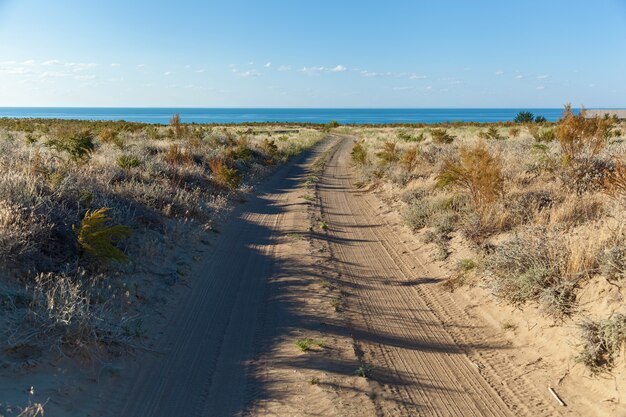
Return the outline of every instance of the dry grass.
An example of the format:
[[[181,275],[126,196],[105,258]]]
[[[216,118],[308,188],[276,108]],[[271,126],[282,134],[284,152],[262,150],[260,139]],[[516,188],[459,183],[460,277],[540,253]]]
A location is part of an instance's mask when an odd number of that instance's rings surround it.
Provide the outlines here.
[[[253,183],[271,170],[269,166],[284,162],[311,146],[324,136],[320,131],[310,128],[292,129],[276,141],[273,134],[276,127],[259,126],[241,133],[240,127],[190,126],[173,117],[171,126],[153,126],[120,122],[89,122],[53,120],[0,120],[0,280],[0,345],[3,349],[25,343],[56,347],[59,353],[88,355],[120,345],[125,346],[140,333],[132,320],[145,295],[141,287],[145,267],[168,257],[183,242],[212,229],[233,203],[242,181]],[[149,287],[167,285],[148,276]],[[106,259],[131,261],[126,263],[101,262]],[[220,161],[220,168],[212,161]]]
[[[399,131],[395,128],[352,129],[359,138],[361,183],[388,181],[385,190],[401,201],[403,220],[425,241],[435,245],[434,258],[445,261],[457,275],[448,283],[451,290],[467,283],[481,283],[496,297],[519,307],[534,305],[558,323],[576,321],[584,312],[595,311],[600,317],[608,311],[625,312],[619,296],[609,299],[602,293],[590,294],[603,279],[620,286],[626,274],[626,170],[623,164],[626,159],[623,125],[610,118],[586,118],[584,111],[576,116],[568,105],[560,122],[509,126],[506,132],[501,125],[450,125],[434,128],[417,126]],[[468,273],[454,266],[470,253],[472,258],[481,259],[481,266]],[[389,154],[389,142],[394,142],[398,159],[387,158],[382,170],[375,154]],[[444,130],[453,140],[442,140]],[[418,146],[411,138],[423,137]],[[593,361],[585,360],[586,364],[593,368]]]

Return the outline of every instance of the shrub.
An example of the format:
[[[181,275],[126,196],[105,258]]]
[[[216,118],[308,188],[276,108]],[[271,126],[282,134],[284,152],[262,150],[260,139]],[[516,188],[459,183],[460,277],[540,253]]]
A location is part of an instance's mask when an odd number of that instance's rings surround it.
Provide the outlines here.
[[[180,114],[176,113],[170,119],[170,125],[176,138],[181,138],[183,135],[183,127],[181,124]]]
[[[175,143],[171,143],[168,148],[164,156],[164,160],[170,164],[174,166],[192,164],[193,160],[190,154],[184,151],[182,147]]]
[[[417,147],[413,147],[406,150],[402,155],[400,159],[400,164],[405,171],[410,172],[416,167],[418,160],[418,151]]]
[[[131,231],[130,227],[119,225],[107,226],[106,224],[112,220],[106,215],[110,208],[101,208],[92,211],[88,210],[85,214],[77,231],[77,236],[80,247],[86,252],[95,258],[115,260],[121,262],[127,261],[126,255],[113,244],[119,241],[130,237]]]
[[[391,163],[396,161],[399,159],[398,155],[399,153],[395,142],[387,141],[383,143],[383,149],[376,154],[382,162],[387,163]]]
[[[512,127],[509,129],[509,133],[510,137],[515,138],[519,136],[520,132],[521,131],[519,127]]]
[[[526,111],[519,111],[514,120],[515,123],[532,123],[534,119],[534,116],[532,112]]]
[[[0,264],[4,261],[19,261],[25,257],[34,255],[41,245],[48,239],[52,226],[48,220],[42,216],[38,216],[33,212],[11,204],[5,201],[0,200],[0,260]]]
[[[241,181],[241,177],[237,170],[233,168],[228,167],[225,163],[218,159],[214,159],[208,162],[213,175],[214,180],[217,184],[225,188],[236,189],[239,185]]]
[[[57,133],[56,137],[47,141],[46,145],[58,152],[64,152],[68,154],[70,159],[75,162],[87,160],[95,149],[95,144],[93,136],[89,130],[82,130],[78,131],[61,131]]]
[[[424,140],[424,133],[422,132],[415,136],[414,136],[409,133],[405,131],[401,131],[397,133],[398,140],[399,139],[408,142],[420,142]]]
[[[432,139],[434,143],[441,144],[448,144],[453,142],[455,138],[456,137],[452,135],[447,132],[447,130],[443,129],[432,129],[430,133],[431,133]]]
[[[626,315],[622,314],[617,314],[611,318],[598,321],[586,320],[579,324],[581,330],[582,346],[578,359],[581,362],[594,374],[604,371],[610,371],[614,364],[616,354],[619,353],[626,340]]]
[[[614,169],[605,169],[602,187],[604,192],[611,197],[619,200],[626,201],[626,167],[620,161],[616,161]]]
[[[364,142],[355,142],[352,149],[351,153],[351,157],[354,162],[360,165],[364,165],[366,162],[367,155],[367,151],[363,143]]]
[[[506,139],[505,138],[505,137],[499,134],[498,129],[494,126],[490,126],[486,131],[482,132],[479,133],[479,137],[483,139],[500,140]]]
[[[499,155],[492,155],[488,150],[484,142],[480,141],[476,145],[469,147],[462,144],[459,148],[459,159],[446,158],[436,178],[438,187],[442,188],[452,185],[458,186],[468,192],[475,208],[482,214],[502,195],[503,187],[502,161]]]
[[[617,280],[626,277],[626,246],[622,245],[615,245],[605,250],[601,257],[600,264],[600,270],[605,277],[609,280]]]
[[[117,159],[117,163],[118,167],[124,170],[128,170],[140,166],[141,162],[136,156],[131,155],[127,155],[123,154],[125,155],[120,155]]]
[[[565,162],[569,164],[583,157],[595,156],[602,150],[610,138],[614,136],[616,119],[607,117],[601,118],[598,116],[591,118],[587,118],[585,108],[581,109],[578,115],[574,115],[570,104],[565,106],[564,114],[557,127],[556,134],[565,158]]]
[[[556,138],[556,134],[554,129],[548,128],[543,128],[536,126],[529,126],[528,128],[529,132],[536,142],[540,143],[543,142],[553,142]]]
[[[278,154],[278,147],[274,141],[270,139],[266,138],[262,141],[261,147],[268,157],[273,158]]]
[[[531,231],[500,244],[491,256],[487,257],[486,268],[490,277],[489,285],[494,295],[516,305],[521,305],[530,301],[536,301],[540,303],[547,314],[556,318],[572,314],[575,304],[575,290],[576,281],[563,278],[563,272],[566,268],[565,249],[544,234],[537,231]]]
[[[403,213],[403,219],[411,229],[416,230],[421,229],[426,226],[428,220],[433,212],[431,205],[429,201],[425,199],[420,199],[412,201],[414,202],[408,206]]]
[[[540,115],[535,117],[534,122],[538,124],[542,124],[547,123],[547,119],[544,116]]]

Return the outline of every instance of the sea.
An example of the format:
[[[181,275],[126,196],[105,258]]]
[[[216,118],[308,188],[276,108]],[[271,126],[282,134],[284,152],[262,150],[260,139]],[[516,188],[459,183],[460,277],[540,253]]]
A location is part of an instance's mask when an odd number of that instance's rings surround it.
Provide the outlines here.
[[[562,116],[563,108],[382,108],[378,109],[372,108],[173,108],[102,108],[80,107],[0,107],[0,118],[38,118],[127,121],[160,124],[167,124],[173,114],[178,113],[183,123],[213,123],[217,124],[259,122],[327,123],[334,120],[341,124],[376,124],[466,122],[497,122],[512,121],[520,111],[530,111],[536,116],[542,116],[551,121],[556,121]]]

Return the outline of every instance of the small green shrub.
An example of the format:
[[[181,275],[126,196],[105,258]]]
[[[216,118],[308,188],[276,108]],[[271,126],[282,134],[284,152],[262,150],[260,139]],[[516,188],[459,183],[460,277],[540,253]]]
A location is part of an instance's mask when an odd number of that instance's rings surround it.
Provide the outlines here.
[[[429,201],[425,199],[416,199],[405,209],[402,216],[405,222],[410,228],[414,230],[418,230],[424,228],[427,224],[428,220],[433,213],[432,207]]]
[[[230,168],[220,160],[214,159],[209,162],[209,166],[213,174],[213,177],[216,183],[221,186],[226,188],[235,189],[239,187],[241,180],[241,176],[236,168]]]
[[[383,143],[383,149],[376,154],[380,160],[385,163],[391,163],[397,161],[399,158],[399,153],[395,142],[387,141]]]
[[[456,137],[448,133],[446,129],[438,128],[435,129],[432,129],[430,132],[433,142],[439,144],[449,144],[453,142],[455,138]]]
[[[355,142],[352,149],[351,153],[351,157],[354,162],[360,165],[364,165],[366,163],[367,155],[367,151],[363,143],[364,142]]]
[[[54,138],[47,141],[45,145],[59,152],[67,153],[72,161],[79,162],[87,161],[95,149],[95,144],[93,136],[89,130],[84,129],[79,131],[60,131]]]
[[[499,133],[498,129],[494,126],[490,126],[486,131],[482,132],[479,133],[479,137],[483,139],[496,140],[501,140],[505,139],[505,137]]]
[[[120,155],[117,159],[117,163],[118,167],[124,170],[129,170],[133,168],[135,168],[141,165],[141,161],[136,156],[123,154],[125,155]]]
[[[120,240],[128,238],[132,233],[130,227],[119,225],[107,226],[106,224],[112,220],[105,214],[111,209],[107,208],[101,208],[94,210],[89,210],[85,213],[80,226],[76,231],[79,245],[86,252],[95,258],[106,259],[110,259],[122,262],[128,261],[126,255],[113,244]]]

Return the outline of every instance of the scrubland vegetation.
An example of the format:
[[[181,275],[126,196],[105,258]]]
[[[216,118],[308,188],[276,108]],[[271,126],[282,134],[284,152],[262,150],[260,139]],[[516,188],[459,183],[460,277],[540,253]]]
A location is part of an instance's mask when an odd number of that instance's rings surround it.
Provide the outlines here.
[[[453,290],[465,285],[480,285],[489,290],[497,299],[523,309],[533,306],[556,324],[577,327],[578,359],[596,373],[610,371],[626,342],[624,319],[623,287],[626,277],[626,124],[612,118],[587,118],[584,111],[577,115],[566,105],[561,121],[549,123],[530,114],[520,114],[515,123],[370,128],[352,128],[358,138],[353,147],[352,158],[359,175],[357,187],[384,187],[400,205],[405,223],[432,249],[433,259],[454,272],[444,286]],[[594,298],[582,304],[579,297],[583,289],[596,286],[608,282],[610,289],[596,292]]]
[[[166,301],[165,293],[183,277],[181,261],[172,257],[175,249],[191,242],[203,242],[206,234],[216,230],[224,213],[250,190],[255,181],[323,137],[322,128],[264,125],[226,127],[182,124],[178,116],[173,116],[169,127],[121,122],[90,122],[51,120],[0,119],[0,351],[7,355],[51,350],[55,355],[88,357],[118,353],[138,346],[145,335],[141,306],[152,307]],[[20,366],[0,359],[0,367]]]

